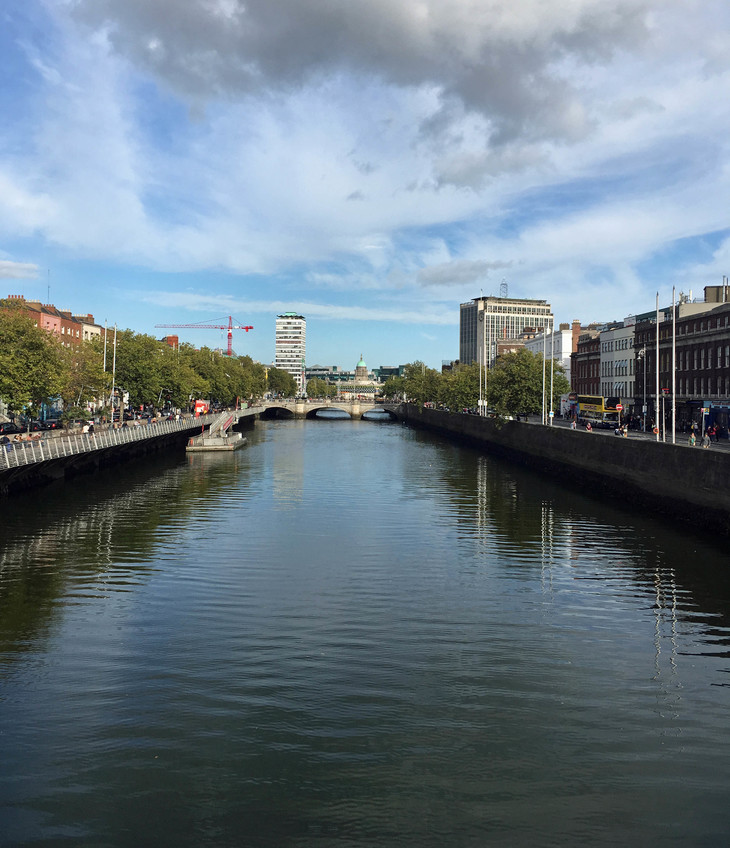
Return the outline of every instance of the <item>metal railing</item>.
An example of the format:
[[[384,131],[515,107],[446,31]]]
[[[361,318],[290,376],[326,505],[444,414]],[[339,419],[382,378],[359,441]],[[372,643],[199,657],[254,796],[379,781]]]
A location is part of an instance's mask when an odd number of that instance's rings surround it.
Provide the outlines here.
[[[136,426],[132,423],[128,426],[116,429],[108,428],[102,429],[96,428],[93,434],[81,433],[10,442],[6,445],[0,445],[0,471],[64,457],[88,453],[135,442],[143,441],[197,427],[202,428],[217,417],[213,415],[207,415],[196,418],[187,418],[171,421],[166,420],[150,424]]]

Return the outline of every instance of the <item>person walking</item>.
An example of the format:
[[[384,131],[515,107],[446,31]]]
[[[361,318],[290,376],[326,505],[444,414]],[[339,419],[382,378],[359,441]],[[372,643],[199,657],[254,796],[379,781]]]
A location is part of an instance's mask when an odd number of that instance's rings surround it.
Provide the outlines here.
[[[688,439],[688,443],[690,447],[695,447],[696,445],[696,437],[694,431],[691,431]]]
[[[708,431],[705,431],[705,432],[702,439],[702,447],[706,449],[709,449],[710,445],[710,437]]]
[[[586,431],[588,432],[592,432],[592,426],[589,420],[586,424]]]

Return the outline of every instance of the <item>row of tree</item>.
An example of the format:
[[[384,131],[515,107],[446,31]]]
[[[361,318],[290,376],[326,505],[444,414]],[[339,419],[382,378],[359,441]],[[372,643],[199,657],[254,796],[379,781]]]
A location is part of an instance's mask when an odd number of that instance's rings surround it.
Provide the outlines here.
[[[125,330],[107,338],[99,338],[66,348],[57,337],[40,328],[17,306],[5,300],[0,307],[0,397],[12,411],[36,415],[41,405],[60,399],[67,416],[78,417],[93,403],[107,402],[112,392],[112,378],[119,397],[128,392],[130,405],[187,408],[193,398],[202,398],[228,406],[238,399],[261,397],[267,392],[288,397],[297,393],[294,377],[281,369],[267,368],[247,356],[229,357],[205,347],[198,349],[186,344],[173,348],[151,336]],[[501,357],[487,373],[476,365],[464,365],[444,374],[415,361],[405,367],[404,376],[391,378],[384,384],[383,395],[393,398],[404,397],[418,403],[433,402],[454,410],[476,407],[481,396],[489,407],[502,414],[539,413],[543,405],[543,376],[548,394],[552,383],[554,409],[559,409],[559,397],[571,389],[560,365],[548,363],[544,371],[542,357],[524,349]],[[325,397],[337,394],[337,386],[315,377],[306,384],[309,397]]]
[[[267,369],[247,356],[229,357],[205,347],[198,350],[186,343],[174,348],[150,336],[127,330],[116,333],[110,332],[105,345],[103,337],[66,348],[59,338],[38,327],[22,310],[6,301],[0,307],[0,397],[12,412],[24,412],[36,416],[42,404],[51,404],[60,400],[67,415],[78,417],[93,403],[107,405],[112,392],[112,377],[118,397],[128,393],[130,406],[143,406],[188,408],[192,399],[200,398],[230,406],[238,399],[259,397],[268,392],[290,396],[296,393],[296,383],[288,372],[274,368]]]
[[[552,409],[558,412],[560,408],[560,396],[571,391],[561,364],[542,361],[543,357],[524,349],[498,357],[494,366],[487,371],[476,364],[458,366],[445,374],[429,368],[419,361],[405,366],[404,376],[391,378],[384,383],[383,394],[390,398],[405,398],[416,403],[432,402],[453,410],[477,408],[480,396],[490,409],[504,415],[541,413],[543,406],[543,384],[545,388],[546,404],[550,404],[550,393],[552,385]]]

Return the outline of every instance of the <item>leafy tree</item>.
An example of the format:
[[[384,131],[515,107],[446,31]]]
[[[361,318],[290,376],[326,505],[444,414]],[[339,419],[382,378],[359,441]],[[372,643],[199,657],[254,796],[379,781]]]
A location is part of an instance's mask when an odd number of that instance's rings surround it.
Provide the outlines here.
[[[453,411],[477,406],[479,398],[479,388],[480,384],[479,365],[473,364],[460,366],[451,372],[441,375],[438,392],[438,401]]]
[[[307,397],[331,397],[337,394],[337,387],[321,378],[316,377],[309,380],[307,384]]]
[[[85,408],[87,403],[93,400],[108,400],[109,393],[111,386],[111,375],[105,375],[103,368],[103,354],[98,341],[85,341],[76,346],[62,349],[67,365],[66,374],[61,391],[65,409],[71,406]]]
[[[543,374],[543,357],[524,349],[499,357],[493,368],[488,372],[487,389],[488,404],[502,414],[529,413],[540,413],[542,408]],[[561,366],[555,362],[553,378],[553,409],[559,408],[559,396],[571,390]],[[550,392],[550,361],[546,365],[546,392]]]
[[[161,376],[161,360],[163,353],[163,343],[148,335],[136,334],[130,330],[124,330],[117,334],[115,385],[121,391],[128,391],[131,405],[156,404],[163,388]],[[107,370],[111,371],[109,359],[107,359]]]
[[[248,355],[239,357],[244,377],[244,389],[239,396],[249,399],[263,396],[266,390],[266,370],[263,365],[255,361]]]
[[[409,400],[419,403],[436,400],[438,396],[438,389],[441,377],[440,372],[426,367],[420,360],[406,365],[404,371],[404,388]]]
[[[297,391],[297,383],[287,371],[273,367],[268,370],[267,380],[268,384],[268,390],[276,394],[282,395],[286,397],[293,397]]]
[[[37,406],[47,398],[57,396],[61,391],[67,372],[67,364],[61,343],[48,332],[35,326],[33,320],[16,307],[0,308],[0,396],[12,411],[19,411],[27,405]]]
[[[382,392],[385,397],[390,398],[402,397],[405,391],[405,378],[400,376],[395,376],[387,379],[383,385]]]

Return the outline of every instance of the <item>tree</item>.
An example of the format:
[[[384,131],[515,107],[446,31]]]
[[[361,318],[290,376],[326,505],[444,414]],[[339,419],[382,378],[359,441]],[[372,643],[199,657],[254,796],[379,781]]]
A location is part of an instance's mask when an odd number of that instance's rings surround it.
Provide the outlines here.
[[[287,372],[272,366],[268,371],[267,380],[268,386],[268,390],[273,393],[282,395],[286,397],[292,397],[296,395],[297,391],[297,384],[293,377]]]
[[[161,374],[161,364],[164,343],[160,342],[151,336],[139,334],[127,329],[117,334],[115,383],[120,392],[128,391],[130,405],[156,404],[163,388]],[[107,366],[108,371],[110,363],[108,359]]]
[[[436,401],[438,394],[438,388],[441,377],[440,373],[433,369],[428,368],[420,360],[406,365],[404,371],[404,389],[409,400],[420,404],[429,401]]]
[[[438,392],[438,402],[454,411],[477,406],[479,398],[479,391],[480,381],[479,368],[477,364],[457,366],[452,372],[441,375]]]
[[[307,397],[332,397],[338,392],[335,386],[321,378],[314,377],[307,382]]]
[[[383,385],[382,394],[388,398],[401,398],[405,391],[405,378],[400,376],[395,376],[387,379]]]
[[[498,357],[493,368],[488,372],[487,385],[488,404],[502,414],[531,413],[542,412],[543,373],[543,357],[524,349]],[[559,396],[570,391],[570,387],[561,365],[555,363],[553,377],[553,410],[559,405]],[[551,362],[547,361],[545,373],[546,401],[549,404]]]
[[[61,392],[64,403],[64,408],[73,407],[85,407],[87,403],[93,400],[108,401],[111,377],[104,374],[103,366],[103,354],[98,341],[84,341],[80,344],[69,348],[63,348],[63,353],[66,360],[67,369]]]
[[[27,405],[37,406],[48,398],[57,396],[60,392],[67,372],[67,365],[60,342],[48,332],[35,326],[34,322],[17,307],[0,308],[0,396],[12,411],[19,411]]]

